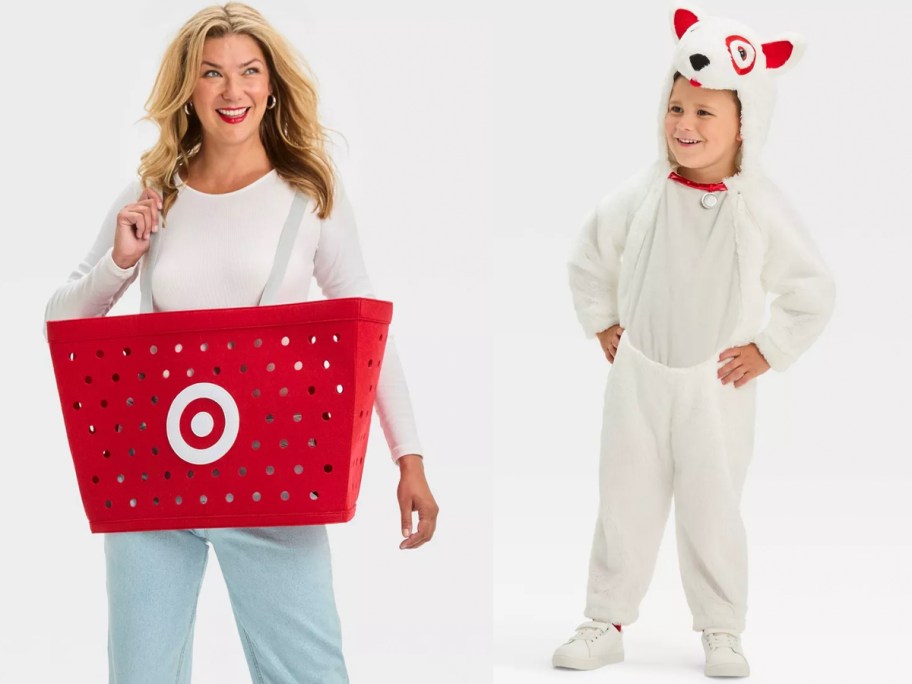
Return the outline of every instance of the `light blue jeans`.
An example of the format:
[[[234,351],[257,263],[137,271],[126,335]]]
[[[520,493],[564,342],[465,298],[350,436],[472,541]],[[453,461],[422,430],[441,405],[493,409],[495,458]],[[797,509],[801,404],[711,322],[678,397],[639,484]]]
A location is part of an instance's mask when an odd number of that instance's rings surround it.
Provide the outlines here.
[[[194,624],[198,597],[211,543],[215,550],[227,585],[240,637],[253,682],[260,684],[348,684],[348,678],[341,649],[341,629],[333,595],[330,552],[324,525],[257,528],[237,528],[111,533],[105,536],[109,625],[108,630],[109,684],[183,684],[190,683]]]

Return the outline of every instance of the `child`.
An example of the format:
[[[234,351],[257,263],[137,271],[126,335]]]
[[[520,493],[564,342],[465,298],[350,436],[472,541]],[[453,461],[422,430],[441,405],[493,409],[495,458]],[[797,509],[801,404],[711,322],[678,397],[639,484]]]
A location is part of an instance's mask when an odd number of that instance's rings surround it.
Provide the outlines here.
[[[660,162],[599,204],[587,220],[569,265],[570,283],[579,320],[588,336],[597,336],[613,367],[606,387],[600,468],[600,504],[591,556],[585,615],[590,619],[553,656],[554,666],[588,670],[624,659],[621,627],[634,622],[650,580],[672,497],[675,501],[677,541],[683,582],[695,629],[703,632],[706,676],[748,676],[749,668],[739,641],[745,622],[747,582],[746,541],[738,506],[752,449],[756,383],[750,381],[770,368],[784,370],[814,342],[826,324],[833,308],[834,286],[826,266],[781,196],[760,170],[759,156],[774,101],[772,73],[797,61],[802,45],[793,37],[761,44],[750,29],[729,20],[702,16],[680,7],[671,13],[677,47],[661,98]],[[767,293],[774,293],[768,324],[762,326]]]

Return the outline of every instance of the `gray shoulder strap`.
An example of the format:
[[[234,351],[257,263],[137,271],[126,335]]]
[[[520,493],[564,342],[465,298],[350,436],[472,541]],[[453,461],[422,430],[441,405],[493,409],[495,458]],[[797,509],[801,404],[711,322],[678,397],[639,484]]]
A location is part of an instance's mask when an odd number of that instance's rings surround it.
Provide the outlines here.
[[[295,192],[294,198],[280,236],[272,268],[259,302],[260,305],[269,305],[275,301],[276,294],[284,278],[301,221],[308,204],[308,198],[300,192]],[[140,281],[141,298],[140,313],[151,313],[152,309],[151,277],[158,258],[161,235],[161,215],[159,215],[159,231],[150,235],[151,246],[143,259]]]
[[[300,192],[295,192],[295,196],[281,234],[279,240],[272,269],[259,301],[259,305],[269,305],[275,302],[277,292],[284,278],[301,221],[308,203],[308,198]]]

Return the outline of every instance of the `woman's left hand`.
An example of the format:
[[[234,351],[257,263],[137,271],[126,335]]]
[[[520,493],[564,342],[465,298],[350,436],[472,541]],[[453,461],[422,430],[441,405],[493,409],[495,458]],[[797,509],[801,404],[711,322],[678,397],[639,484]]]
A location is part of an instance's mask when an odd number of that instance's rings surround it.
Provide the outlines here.
[[[401,524],[402,534],[405,539],[400,545],[400,549],[417,548],[431,539],[435,531],[438,507],[426,480],[424,472],[423,459],[420,455],[408,454],[399,458],[400,478],[397,495],[401,513]],[[412,512],[417,510],[419,519],[416,531],[412,532]]]
[[[725,350],[720,354],[719,362],[728,358],[732,359],[718,370],[717,374],[723,385],[734,381],[734,388],[739,388],[754,378],[769,370],[770,366],[754,343],[743,346],[733,347]]]

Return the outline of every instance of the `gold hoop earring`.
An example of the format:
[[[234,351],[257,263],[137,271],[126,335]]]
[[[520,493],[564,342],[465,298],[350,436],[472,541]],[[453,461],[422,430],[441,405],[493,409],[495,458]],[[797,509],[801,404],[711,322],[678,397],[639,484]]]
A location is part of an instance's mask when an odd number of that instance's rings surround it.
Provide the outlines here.
[[[277,97],[270,93],[267,98],[267,102],[266,107],[269,110],[274,109],[277,103]],[[272,102],[270,106],[269,98],[272,98]]]

